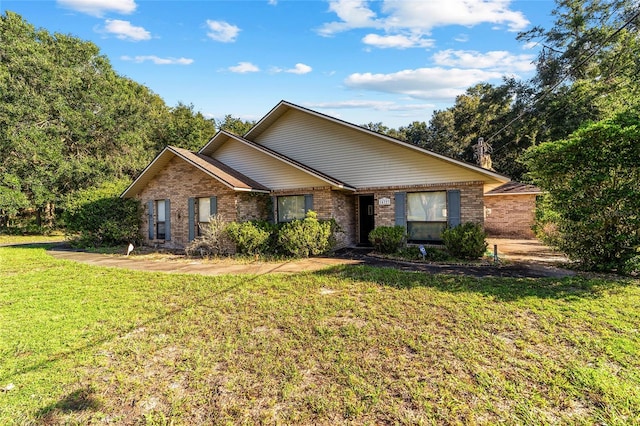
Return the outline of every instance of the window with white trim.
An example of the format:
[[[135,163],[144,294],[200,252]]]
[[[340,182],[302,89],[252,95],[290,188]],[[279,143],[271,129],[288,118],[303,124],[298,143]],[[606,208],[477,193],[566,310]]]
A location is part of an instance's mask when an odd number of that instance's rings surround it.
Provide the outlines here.
[[[435,192],[425,192],[407,193],[407,226],[408,240],[414,242],[434,242],[442,240],[442,232],[447,226],[447,195],[446,191],[439,191]]]
[[[156,239],[166,239],[166,210],[165,199],[161,200],[156,200]]]

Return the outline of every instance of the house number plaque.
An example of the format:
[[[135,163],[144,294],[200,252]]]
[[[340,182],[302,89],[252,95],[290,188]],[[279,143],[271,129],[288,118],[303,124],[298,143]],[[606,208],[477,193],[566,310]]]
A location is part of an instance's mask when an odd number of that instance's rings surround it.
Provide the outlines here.
[[[384,198],[379,198],[378,202],[380,206],[381,205],[391,205],[391,199],[386,197],[382,197]]]

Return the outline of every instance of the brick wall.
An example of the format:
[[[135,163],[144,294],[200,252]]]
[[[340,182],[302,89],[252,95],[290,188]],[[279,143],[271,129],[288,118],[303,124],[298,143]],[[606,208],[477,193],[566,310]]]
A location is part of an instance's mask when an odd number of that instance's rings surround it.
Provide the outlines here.
[[[534,221],[536,202],[536,194],[510,195],[497,195],[484,197],[484,202],[486,210],[485,225],[485,229],[490,236],[500,236],[520,238],[535,238],[531,227]]]
[[[339,225],[342,232],[338,237],[337,248],[343,247],[356,244],[356,211],[357,197],[351,193],[348,193],[340,191],[331,191],[333,201],[332,212],[333,217]]]
[[[217,180],[194,168],[180,159],[174,158],[164,169],[155,176],[138,196],[144,207],[143,225],[142,232],[146,239],[148,235],[148,216],[146,203],[150,200],[171,199],[171,241],[151,240],[148,244],[171,248],[183,248],[188,242],[188,198],[217,196],[218,214],[226,221],[264,219],[274,217],[268,209],[275,209],[270,196],[302,195],[313,194],[314,211],[318,214],[319,219],[329,219],[334,218],[344,232],[340,245],[349,245],[356,244],[358,240],[357,202],[358,195],[373,194],[374,201],[375,226],[393,226],[395,222],[395,192],[443,191],[449,189],[459,189],[461,193],[461,218],[463,222],[474,222],[483,224],[484,220],[483,182],[468,182],[434,185],[401,186],[385,188],[362,188],[356,194],[347,192],[333,190],[329,187],[304,188],[276,191],[271,194],[263,194],[236,192],[228,188]],[[390,198],[390,205],[379,205],[380,198]]]
[[[271,199],[269,195],[270,194],[241,192],[236,195],[237,201],[237,211],[236,220],[239,221],[262,220],[267,220],[269,217],[269,210],[271,207]]]
[[[275,197],[286,196],[295,196],[311,194],[313,195],[313,210],[317,213],[318,219],[328,220],[328,219],[332,218],[333,206],[333,201],[331,193],[332,191],[330,187],[314,187],[312,188],[300,188],[277,191],[273,191],[271,195]],[[273,205],[274,210],[273,217],[277,217],[275,210],[277,206]]]
[[[303,188],[279,191],[275,191],[271,194],[276,197],[280,196],[313,194],[313,209],[317,214],[319,219],[326,220],[334,218],[344,233],[339,236],[338,247],[355,244],[356,225],[355,218],[355,209],[356,197],[351,193],[333,190],[329,187],[315,187],[313,188]]]
[[[395,226],[395,192],[402,192],[444,191],[446,190],[459,189],[461,194],[461,221],[483,224],[484,220],[484,200],[483,191],[484,187],[482,182],[463,182],[457,183],[432,185],[412,186],[402,186],[387,188],[363,188],[358,191],[359,194],[373,193],[374,197],[375,226]],[[380,205],[379,200],[382,198],[388,198],[392,201],[390,205]]]
[[[193,198],[217,196],[218,214],[226,221],[237,220],[237,200],[236,193],[218,181],[183,161],[177,158],[173,158],[164,169],[155,176],[137,197],[144,207],[142,234],[147,244],[168,248],[183,248],[188,242],[188,198]],[[171,240],[148,240],[148,200],[170,199],[171,205]]]

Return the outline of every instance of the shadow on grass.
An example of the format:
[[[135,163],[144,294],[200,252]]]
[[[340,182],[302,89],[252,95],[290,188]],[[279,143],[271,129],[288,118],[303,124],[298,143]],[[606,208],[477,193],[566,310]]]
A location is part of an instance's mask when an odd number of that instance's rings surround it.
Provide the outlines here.
[[[429,287],[443,292],[462,293],[477,293],[503,301],[512,301],[524,298],[562,299],[566,300],[588,298],[599,298],[628,286],[633,285],[638,285],[638,280],[619,278],[589,278],[578,276],[555,278],[488,277],[482,278],[458,275],[434,274],[417,271],[405,271],[390,267],[358,266],[343,265],[315,272],[318,276],[328,276],[355,281],[366,281],[399,289],[408,289],[418,287]]]
[[[93,390],[89,387],[78,389],[65,396],[57,402],[45,407],[44,407],[36,412],[36,416],[46,424],[54,424],[58,422],[57,415],[62,414],[77,413],[85,411],[96,411],[101,407],[101,403],[93,396]]]

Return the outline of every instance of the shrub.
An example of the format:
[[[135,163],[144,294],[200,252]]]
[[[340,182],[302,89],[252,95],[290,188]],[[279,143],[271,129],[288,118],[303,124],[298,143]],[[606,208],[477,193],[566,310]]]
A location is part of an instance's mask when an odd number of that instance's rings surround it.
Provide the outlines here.
[[[629,275],[636,276],[640,275],[640,247],[635,249],[638,254],[632,257],[625,262],[623,267],[622,272]]]
[[[305,219],[292,221],[285,224],[279,229],[277,241],[279,246],[285,254],[295,257],[307,257],[310,255],[317,255],[325,253],[331,249],[334,238],[332,235],[332,225],[331,221],[318,221],[317,214],[313,211],[308,211],[306,215]]]
[[[222,220],[218,215],[211,216],[208,223],[200,226],[201,234],[189,243],[185,248],[185,253],[189,256],[216,256],[232,253],[232,244],[226,232],[227,223]]]
[[[486,234],[483,228],[479,224],[468,222],[453,228],[444,229],[442,236],[444,244],[450,254],[458,258],[467,259],[476,259],[483,256],[487,249]]]
[[[277,226],[264,221],[249,221],[247,222],[232,222],[226,228],[226,232],[230,239],[235,245],[237,253],[253,255],[269,252],[273,244],[274,235],[276,235]]]
[[[368,236],[370,243],[374,246],[375,250],[381,253],[395,253],[402,247],[403,247],[406,241],[406,229],[402,226],[379,226],[370,232]]]
[[[137,200],[119,198],[119,195],[126,186],[127,182],[107,182],[99,187],[78,191],[70,195],[66,200],[63,218],[66,225],[67,234],[72,235],[74,244],[83,247],[111,246],[129,243],[140,244],[142,240],[140,233],[142,208]]]
[[[624,270],[631,268],[640,246],[640,182],[638,178],[640,172],[640,112],[636,107],[599,122],[587,124],[562,140],[547,142],[530,147],[522,157],[529,171],[528,176],[537,185],[548,193],[547,207],[553,214],[546,215],[553,225],[551,238],[545,238],[545,242],[550,243],[572,259],[580,262],[583,268],[596,271]]]

